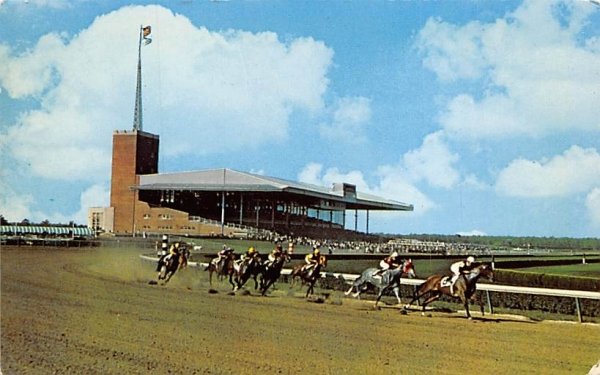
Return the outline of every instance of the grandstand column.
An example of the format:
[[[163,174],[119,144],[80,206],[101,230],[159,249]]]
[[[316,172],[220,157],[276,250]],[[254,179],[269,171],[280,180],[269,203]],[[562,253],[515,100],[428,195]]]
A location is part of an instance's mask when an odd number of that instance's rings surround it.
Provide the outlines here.
[[[366,234],[369,234],[369,210],[366,210]]]
[[[275,226],[275,202],[271,201],[271,228],[273,229]]]
[[[240,200],[239,217],[239,224],[242,225],[243,223],[243,193],[240,193]]]
[[[225,217],[225,191],[222,192],[221,207],[221,234],[223,237],[224,233]]]

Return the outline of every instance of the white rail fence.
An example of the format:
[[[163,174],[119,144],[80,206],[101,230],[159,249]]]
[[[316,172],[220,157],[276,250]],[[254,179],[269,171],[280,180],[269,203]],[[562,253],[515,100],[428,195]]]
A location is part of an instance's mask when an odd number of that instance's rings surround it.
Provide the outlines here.
[[[490,292],[494,292],[535,295],[542,296],[550,296],[572,298],[574,299],[578,321],[582,322],[582,316],[580,300],[587,299],[600,300],[600,292],[572,290],[514,286],[497,284],[477,283],[477,289],[481,291],[485,291],[487,299],[489,312],[493,315],[493,308],[491,300]],[[322,272],[321,278],[331,277],[338,278],[342,277],[347,282],[352,282],[357,279],[360,275],[355,274]],[[415,279],[401,278],[401,284],[417,286],[424,282],[424,279]],[[199,263],[190,261],[188,265],[194,267],[206,267],[209,263]],[[141,259],[156,262],[158,258],[144,255],[140,255]],[[291,269],[282,269],[282,275],[290,275]]]

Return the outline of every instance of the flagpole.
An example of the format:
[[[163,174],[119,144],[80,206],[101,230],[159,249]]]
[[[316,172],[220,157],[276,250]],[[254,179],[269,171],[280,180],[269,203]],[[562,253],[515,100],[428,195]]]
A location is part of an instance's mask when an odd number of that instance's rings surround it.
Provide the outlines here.
[[[137,76],[136,94],[135,103],[134,113],[133,130],[136,131],[142,131],[142,93],[141,60],[141,49],[143,30],[143,25],[140,25],[139,41],[138,46],[138,53]]]

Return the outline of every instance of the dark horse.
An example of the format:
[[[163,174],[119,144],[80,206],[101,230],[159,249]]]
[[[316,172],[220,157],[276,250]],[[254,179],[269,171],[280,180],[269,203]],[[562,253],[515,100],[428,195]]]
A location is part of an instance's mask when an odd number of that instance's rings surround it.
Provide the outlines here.
[[[383,295],[392,288],[399,304],[401,303],[400,291],[401,279],[402,275],[405,274],[410,278],[416,277],[414,265],[411,259],[407,260],[403,260],[399,266],[395,268],[387,270],[380,276],[374,276],[381,269],[375,268],[368,268],[356,279],[351,287],[345,294],[349,295],[353,290],[357,290],[352,296],[360,298],[360,294],[368,288],[369,284],[379,289],[375,305],[377,308],[378,303]]]
[[[182,253],[174,254],[167,258],[161,257],[158,262],[157,268],[159,272],[158,277],[158,281],[163,281],[163,285],[167,283],[179,268],[183,268],[187,264],[187,260],[185,255],[182,251]]]
[[[280,255],[278,255],[272,263],[268,263],[263,267],[260,285],[261,294],[264,296],[269,288],[277,281],[281,274],[284,264],[290,260],[290,256],[286,251]]]
[[[228,277],[231,285],[235,288],[235,285],[233,281],[234,270],[235,254],[231,252],[227,254],[226,258],[217,263],[218,258],[214,258],[208,265],[206,269],[209,273],[209,282],[212,287],[212,277],[213,273],[217,273],[220,281],[225,277]]]
[[[244,284],[251,278],[253,278],[255,283],[255,289],[259,288],[257,278],[260,273],[262,273],[263,265],[261,259],[258,257],[254,257],[247,262],[242,262],[238,265],[234,266],[234,281],[236,285],[234,287],[234,291],[243,287]]]
[[[308,285],[306,297],[314,293],[314,286],[316,282],[320,277],[321,268],[322,269],[326,268],[327,264],[327,260],[325,256],[321,255],[316,265],[312,269],[306,270],[306,264],[300,264],[294,267],[290,275],[292,280],[290,288],[292,288],[295,284],[295,279],[299,277],[302,281],[302,285]]]
[[[430,275],[418,288],[415,296],[405,308],[422,297],[429,295],[422,304],[422,310],[424,313],[426,305],[438,299],[442,295],[446,295],[460,299],[464,306],[467,318],[471,319],[469,308],[469,302],[475,295],[477,281],[482,277],[487,279],[493,283],[494,273],[490,264],[482,263],[475,266],[469,273],[460,275],[453,287],[453,294],[450,290],[450,286],[447,283],[449,276],[437,275]],[[483,302],[480,298],[480,305],[482,316],[484,312]]]

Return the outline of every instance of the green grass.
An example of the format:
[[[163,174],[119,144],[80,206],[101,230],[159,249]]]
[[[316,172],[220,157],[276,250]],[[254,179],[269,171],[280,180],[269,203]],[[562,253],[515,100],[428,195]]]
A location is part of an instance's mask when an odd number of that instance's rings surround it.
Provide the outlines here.
[[[540,273],[565,276],[588,277],[596,278],[600,278],[600,263],[593,263],[591,264],[579,264],[573,265],[555,266],[539,267],[523,268],[519,270],[522,271],[536,273]]]

